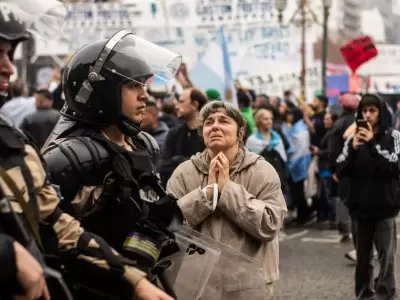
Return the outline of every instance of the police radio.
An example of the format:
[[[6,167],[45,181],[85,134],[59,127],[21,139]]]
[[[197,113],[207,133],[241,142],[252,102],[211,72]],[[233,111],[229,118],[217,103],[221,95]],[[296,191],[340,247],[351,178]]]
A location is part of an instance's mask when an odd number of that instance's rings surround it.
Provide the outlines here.
[[[156,175],[143,172],[138,181],[140,188],[148,187],[158,194],[159,200],[146,203],[146,209],[142,211],[142,217],[136,224],[136,229],[127,236],[123,245],[122,255],[136,261],[138,268],[150,274],[149,279],[154,283],[159,280],[165,292],[176,299],[178,299],[172,287],[164,275],[165,270],[171,265],[168,261],[157,263],[160,258],[167,257],[179,251],[173,232],[177,231],[183,223],[183,214],[177,204],[177,199],[167,194],[161,185]]]

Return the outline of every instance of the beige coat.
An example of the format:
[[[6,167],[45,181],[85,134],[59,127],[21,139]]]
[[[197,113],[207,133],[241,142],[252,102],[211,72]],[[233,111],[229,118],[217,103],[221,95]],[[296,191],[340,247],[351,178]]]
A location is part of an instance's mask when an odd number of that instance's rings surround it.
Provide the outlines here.
[[[264,270],[264,276],[266,283],[276,281],[279,277],[279,255],[278,234],[283,222],[287,209],[281,189],[279,177],[273,167],[260,156],[245,150],[240,149],[238,154],[230,169],[230,179],[222,191],[216,210],[212,211],[211,203],[204,195],[201,189],[207,185],[210,158],[207,150],[194,156],[190,160],[183,163],[175,170],[167,186],[167,191],[179,199],[178,203],[188,224],[193,228],[208,236],[261,262]]]

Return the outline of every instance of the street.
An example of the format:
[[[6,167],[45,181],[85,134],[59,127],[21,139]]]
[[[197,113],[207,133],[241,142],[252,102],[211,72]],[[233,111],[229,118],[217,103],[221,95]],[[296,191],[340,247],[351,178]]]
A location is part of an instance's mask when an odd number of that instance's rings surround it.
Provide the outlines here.
[[[275,284],[274,291],[274,299],[279,300],[348,300],[354,299],[354,277],[355,265],[344,258],[344,254],[352,249],[352,241],[342,245],[339,242],[340,237],[335,230],[331,230],[323,231],[315,228],[315,224],[299,228],[285,229],[286,236],[281,239],[280,246],[280,280]],[[397,251],[397,266],[400,262],[400,253]],[[399,282],[400,276],[400,271],[397,267],[397,282]],[[375,268],[375,272],[378,272],[378,268]]]

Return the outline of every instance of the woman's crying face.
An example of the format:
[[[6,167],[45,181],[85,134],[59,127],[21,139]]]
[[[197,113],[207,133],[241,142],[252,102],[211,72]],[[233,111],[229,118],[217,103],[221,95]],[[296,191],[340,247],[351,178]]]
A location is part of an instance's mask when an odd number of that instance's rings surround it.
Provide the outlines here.
[[[214,152],[224,151],[230,148],[238,143],[238,126],[234,119],[228,116],[227,116],[225,112],[221,110],[210,115],[205,121],[203,127],[203,136],[205,144],[207,148]]]

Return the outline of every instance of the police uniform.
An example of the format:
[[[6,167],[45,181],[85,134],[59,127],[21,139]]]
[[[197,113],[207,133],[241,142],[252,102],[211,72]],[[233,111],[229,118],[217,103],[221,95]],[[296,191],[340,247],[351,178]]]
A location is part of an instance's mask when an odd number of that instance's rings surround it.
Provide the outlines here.
[[[2,223],[2,216],[0,213],[0,264],[1,268],[0,277],[0,292],[5,286],[9,287],[11,281],[15,280],[17,271],[15,260],[14,239],[10,233],[6,232]],[[0,39],[7,41],[12,43],[13,47],[12,51],[8,54],[10,61],[12,61],[16,46],[21,42],[29,38],[29,36],[23,24],[16,19],[18,18],[9,18],[16,13],[11,11],[9,5],[7,4],[0,3]],[[8,95],[0,93],[0,107],[5,103]],[[0,293],[0,299],[3,297]],[[0,118],[4,118],[1,114]],[[8,119],[6,123],[10,122]]]
[[[88,44],[75,53],[64,71],[62,83],[66,99],[66,103],[61,112],[62,116],[42,151],[52,183],[60,187],[63,196],[62,207],[79,220],[85,228],[104,238],[113,248],[137,262],[138,267],[147,273],[158,260],[164,240],[173,239],[172,226],[182,223],[183,216],[174,199],[165,194],[154,171],[159,149],[156,141],[148,134],[140,131],[140,124],[123,114],[121,89],[124,84],[146,85],[147,80],[157,74],[157,67],[164,72],[156,76],[174,75],[182,59],[176,54],[142,39],[123,29],[109,39]],[[101,129],[114,124],[124,135],[128,147],[123,147],[111,141]],[[136,240],[144,234],[153,241]],[[131,249],[129,245],[131,240],[135,241],[135,249]],[[141,260],[146,256],[146,264]]]
[[[111,293],[124,296],[131,300],[135,285],[146,275],[140,271],[108,245],[102,238],[86,231],[81,227],[80,222],[60,209],[59,205],[60,201],[55,190],[49,182],[40,156],[36,150],[33,143],[22,133],[16,129],[4,118],[0,117],[0,196],[1,203],[9,205],[0,207],[0,297],[3,297],[2,293],[10,290],[10,283],[15,282],[17,270],[13,243],[15,239],[20,242],[15,234],[18,230],[10,224],[10,215],[14,216],[18,224],[22,224],[21,229],[30,245],[36,245],[35,249],[42,250],[54,245],[51,253],[61,258],[70,265],[70,269],[78,272],[82,278],[87,277],[107,283]],[[18,43],[29,38],[25,25],[21,17],[29,14],[17,5],[16,0],[11,3],[0,3],[0,39],[10,44],[13,48],[7,53],[8,61],[3,56],[2,66],[4,73],[13,60],[13,54]],[[31,254],[44,266],[43,254],[38,251]],[[0,98],[2,104],[7,95],[1,91]],[[46,0],[46,8],[50,2]],[[24,5],[29,5],[25,0]]]
[[[0,166],[5,169],[23,195],[25,201],[37,207],[38,221],[50,224],[57,238],[58,252],[69,260],[78,260],[77,264],[86,267],[87,263],[105,273],[101,274],[106,277],[120,279],[125,278],[135,285],[146,275],[135,268],[125,265],[122,258],[99,237],[85,231],[77,220],[65,213],[58,207],[59,199],[55,190],[49,183],[39,155],[34,148],[23,135],[0,119]],[[10,187],[4,180],[0,178],[0,186],[4,195],[10,199],[13,210],[22,217],[23,213],[22,208],[15,199]],[[43,236],[44,240],[50,237]],[[94,269],[89,266],[90,271]],[[89,276],[94,274],[89,272]]]
[[[84,128],[80,127],[75,130],[70,131],[67,136],[63,136],[53,141],[42,152],[52,184],[59,186],[63,200],[61,204],[64,210],[80,220],[86,229],[101,236],[118,251],[122,251],[122,246],[126,237],[133,229],[134,221],[142,217],[142,211],[145,204],[142,200],[145,196],[147,201],[154,201],[160,198],[142,184],[139,179],[142,174],[148,174],[156,183],[159,179],[153,174],[154,166],[152,160],[158,153],[158,147],[153,138],[145,133],[140,133],[137,137],[127,138],[128,149],[112,143],[101,131],[90,128]],[[136,205],[131,205],[134,200]],[[64,122],[67,117],[63,117]]]

